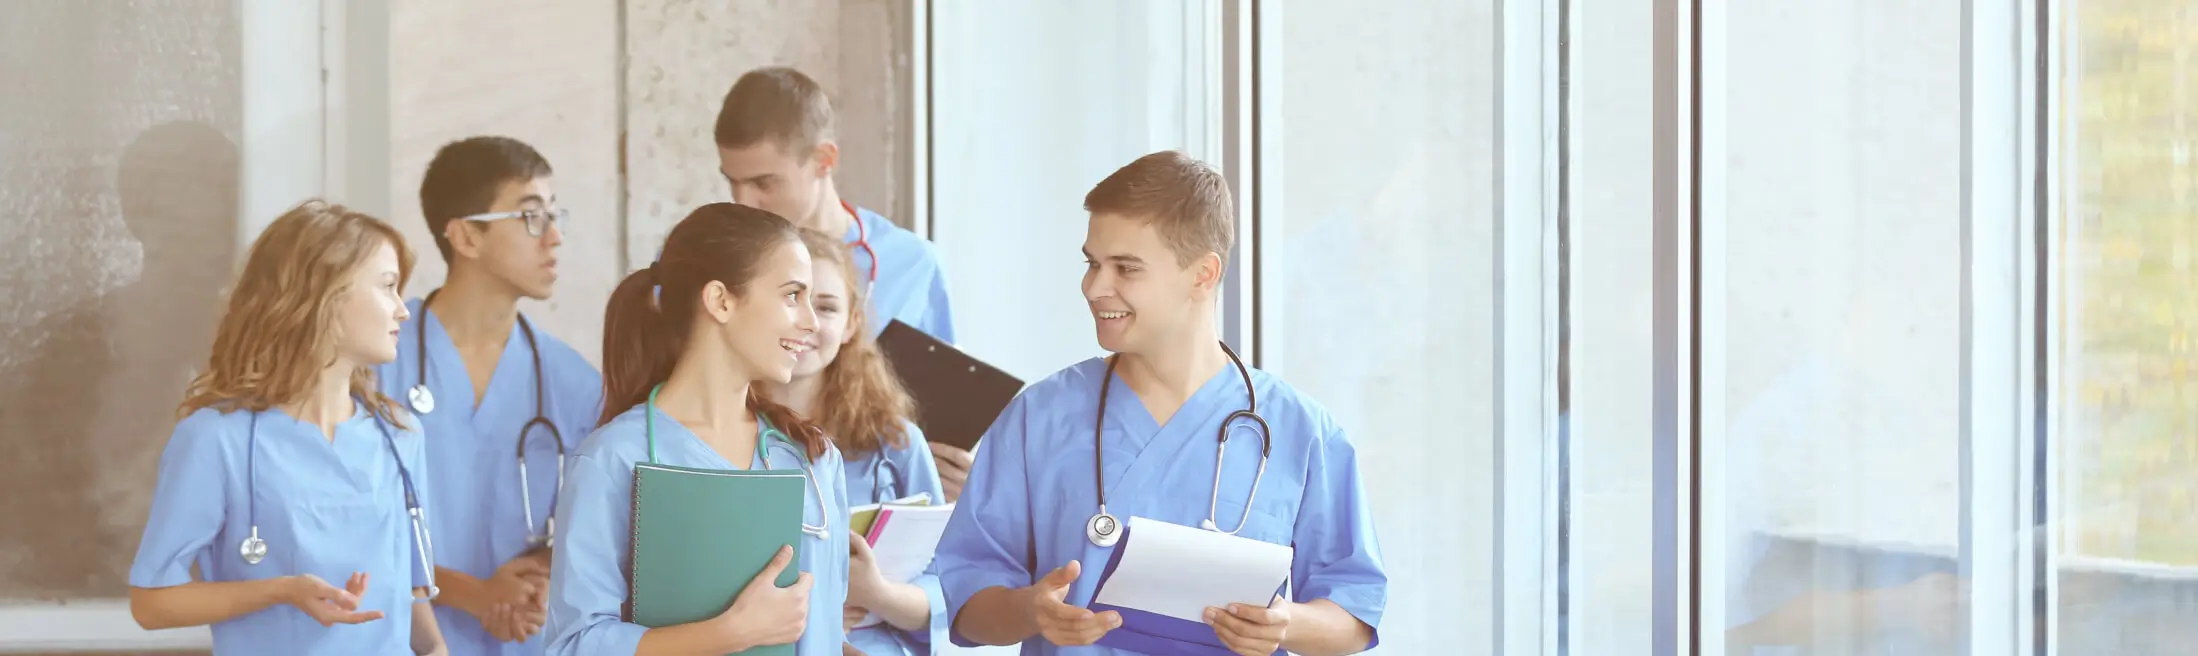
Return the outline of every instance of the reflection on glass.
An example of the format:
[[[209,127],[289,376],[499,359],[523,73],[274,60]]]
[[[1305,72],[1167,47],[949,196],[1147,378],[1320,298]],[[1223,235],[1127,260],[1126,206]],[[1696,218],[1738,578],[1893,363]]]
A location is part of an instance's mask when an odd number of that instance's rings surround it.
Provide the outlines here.
[[[1723,533],[1724,563],[1722,602],[1725,636],[1729,654],[1958,653],[1965,621],[1960,556],[1962,51],[1962,3],[1885,0],[1793,0],[1728,3],[1726,96],[1724,152],[1704,152],[1705,165],[1723,167],[1724,243],[1704,244],[1727,264],[1723,280],[1706,280],[1703,294],[1722,295],[1723,327],[1723,370],[1705,371],[1705,394],[1721,394],[1722,413],[1704,434],[1724,455]]]
[[[2198,642],[2198,357],[2192,341],[2198,334],[2198,217],[2191,160],[2198,118],[2198,5],[2154,0],[2067,0],[2062,2],[2061,161],[2065,210],[2056,225],[2060,305],[2055,309],[2060,401],[2055,452],[2059,462],[2058,646],[2062,654],[2188,654]]]
[[[1491,647],[1492,461],[1491,267],[1493,103],[1492,1],[1474,0],[1393,7],[1341,2],[1261,3],[1262,49],[1271,49],[1260,83],[1275,103],[1263,120],[1262,183],[1270,191],[1259,221],[1271,237],[1261,269],[1269,292],[1260,363],[1324,404],[1345,427],[1360,459],[1391,585],[1378,652],[1392,654],[1486,654]]]

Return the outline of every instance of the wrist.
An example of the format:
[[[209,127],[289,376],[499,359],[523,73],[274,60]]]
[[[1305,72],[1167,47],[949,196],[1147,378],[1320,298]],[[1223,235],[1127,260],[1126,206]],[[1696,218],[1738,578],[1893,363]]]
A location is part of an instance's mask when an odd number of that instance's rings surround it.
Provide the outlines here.
[[[298,575],[286,575],[268,579],[270,586],[266,589],[269,596],[268,605],[297,605],[299,600],[303,595],[300,591],[304,585],[304,579]]]
[[[746,651],[758,645],[734,613],[725,613],[713,619],[720,644],[717,650],[723,653],[737,653]]]

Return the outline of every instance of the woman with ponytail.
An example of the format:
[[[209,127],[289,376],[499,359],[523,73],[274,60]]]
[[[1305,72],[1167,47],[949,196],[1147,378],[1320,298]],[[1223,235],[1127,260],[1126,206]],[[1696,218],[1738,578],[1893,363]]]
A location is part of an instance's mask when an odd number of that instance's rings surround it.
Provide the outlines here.
[[[813,265],[793,225],[768,211],[719,202],[696,209],[670,232],[657,262],[628,276],[614,291],[607,307],[603,361],[605,414],[602,425],[575,451],[556,510],[560,540],[553,554],[548,626],[550,653],[563,655],[726,654],[766,645],[793,644],[802,655],[840,654],[846,633],[841,625],[850,550],[844,530],[805,546],[796,564],[793,549],[783,549],[718,617],[682,625],[651,628],[623,621],[628,585],[634,464],[649,460],[652,429],[655,463],[719,470],[765,467],[768,449],[785,469],[786,447],[771,448],[780,435],[802,452],[823,498],[805,494],[804,524],[844,527],[848,519],[841,456],[818,427],[761,394],[753,381],[787,382],[818,327],[809,297]],[[773,582],[791,562],[801,573],[794,585],[782,589]]]
[[[946,503],[943,486],[923,433],[911,420],[914,405],[868,330],[867,298],[846,243],[815,230],[802,229],[802,237],[815,264],[812,292],[819,328],[787,384],[766,385],[771,398],[816,421],[845,456],[847,495],[857,504],[884,503],[927,493],[932,504]],[[885,579],[861,536],[853,536],[846,617],[850,644],[871,656],[929,654],[946,639],[944,598],[935,575],[925,574],[908,583]]]

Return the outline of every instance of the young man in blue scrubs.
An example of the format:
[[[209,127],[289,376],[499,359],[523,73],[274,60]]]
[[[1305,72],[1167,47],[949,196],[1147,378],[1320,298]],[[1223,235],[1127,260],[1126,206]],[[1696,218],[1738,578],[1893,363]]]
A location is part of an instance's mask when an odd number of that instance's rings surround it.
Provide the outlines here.
[[[483,135],[444,145],[427,168],[419,193],[423,214],[450,271],[442,287],[409,303],[411,318],[403,328],[399,357],[380,368],[381,391],[411,407],[427,435],[428,475],[435,493],[427,514],[436,540],[437,571],[442,591],[435,608],[453,654],[539,655],[545,649],[538,635],[546,621],[549,563],[546,543],[565,450],[573,450],[594,427],[601,409],[602,377],[580,354],[517,311],[518,299],[548,300],[558,276],[557,257],[566,211],[557,205],[549,163],[531,146],[510,138]]]
[[[810,77],[790,67],[770,67],[751,70],[739,78],[723,100],[714,128],[721,174],[729,183],[735,202],[778,214],[801,227],[841,237],[850,246],[861,284],[870,287],[871,335],[876,336],[894,318],[950,343],[954,337],[947,286],[935,248],[929,242],[867,208],[860,208],[842,199],[833,178],[841,154],[834,138],[834,112],[824,90]]]
[[[842,200],[833,177],[841,156],[834,138],[834,113],[823,87],[808,76],[789,67],[764,67],[743,74],[724,97],[714,128],[721,173],[730,186],[735,202],[772,212],[804,228],[841,237],[848,245],[869,305],[867,331],[875,338],[895,319],[949,343],[955,340],[948,288],[934,245],[875,212]],[[958,496],[971,464],[970,452],[950,445],[933,443],[931,447],[950,502]]]
[[[1208,166],[1177,152],[1160,152],[1140,158],[1101,181],[1084,199],[1090,218],[1084,252],[1087,268],[1082,287],[1102,347],[1115,355],[1078,363],[1024,389],[983,437],[969,482],[938,549],[935,564],[950,613],[950,638],[963,646],[1022,644],[1023,654],[1116,654],[1098,641],[1123,628],[1118,613],[1088,611],[1115,543],[1086,531],[1102,510],[1126,524],[1133,516],[1196,528],[1211,522],[1242,537],[1294,547],[1288,593],[1269,604],[1206,609],[1204,617],[1218,642],[1237,654],[1344,654],[1372,648],[1385,606],[1387,582],[1353,447],[1339,423],[1314,401],[1275,376],[1242,366],[1218,339],[1216,321],[1225,257],[1235,239],[1232,202],[1223,178]],[[1272,444],[1262,475],[1260,431],[1232,414],[1255,406]],[[1225,421],[1232,427],[1224,444],[1216,438]]]

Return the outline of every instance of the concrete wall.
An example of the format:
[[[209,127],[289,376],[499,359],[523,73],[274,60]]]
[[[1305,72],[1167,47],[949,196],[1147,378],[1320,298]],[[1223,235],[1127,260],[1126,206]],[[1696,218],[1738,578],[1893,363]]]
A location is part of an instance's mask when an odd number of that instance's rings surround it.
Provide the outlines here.
[[[438,146],[469,135],[499,133],[531,142],[553,162],[560,201],[574,212],[560,256],[563,270],[556,299],[527,310],[592,360],[599,351],[602,305],[624,273],[649,261],[672,225],[696,205],[730,198],[717,171],[711,130],[721,96],[744,70],[767,65],[793,65],[816,77],[833,96],[844,157],[839,181],[846,198],[903,220],[912,212],[910,187],[910,4],[893,0],[838,0],[818,2],[627,0],[622,4],[501,0],[459,3],[406,0],[394,5],[392,18],[391,135],[390,206],[427,261],[412,287],[416,296],[434,288],[444,275],[417,209],[418,178]]]

